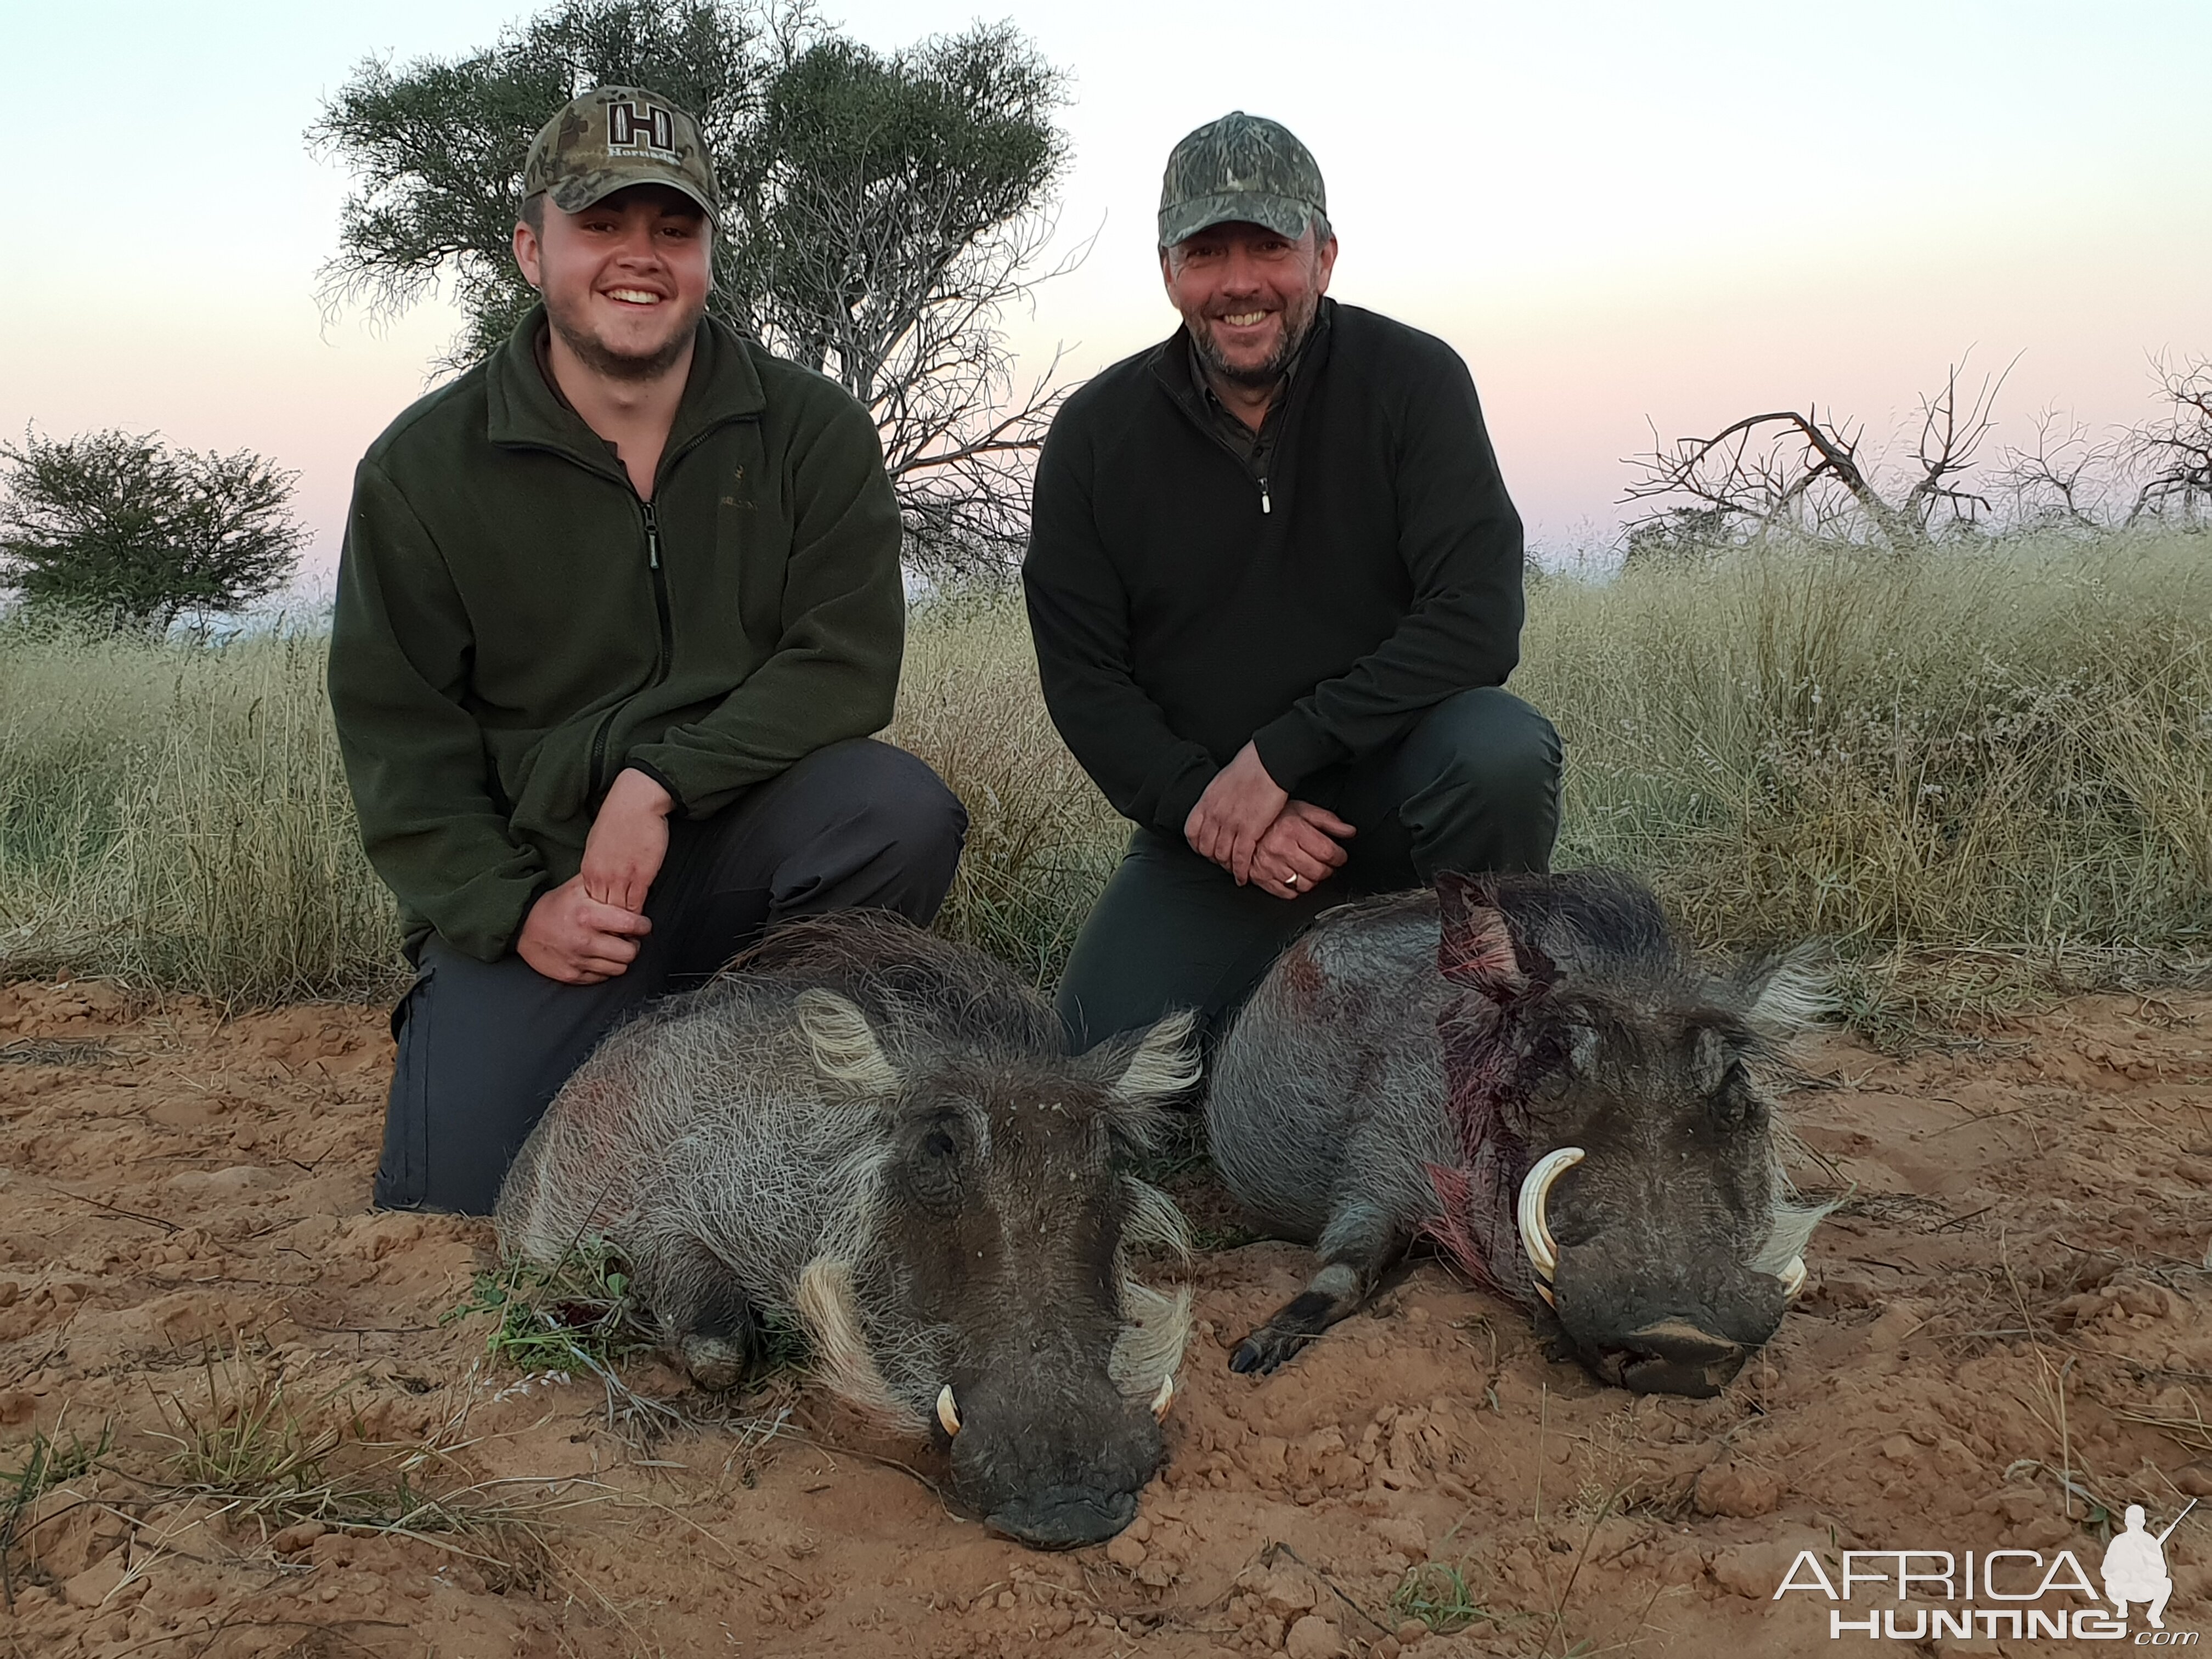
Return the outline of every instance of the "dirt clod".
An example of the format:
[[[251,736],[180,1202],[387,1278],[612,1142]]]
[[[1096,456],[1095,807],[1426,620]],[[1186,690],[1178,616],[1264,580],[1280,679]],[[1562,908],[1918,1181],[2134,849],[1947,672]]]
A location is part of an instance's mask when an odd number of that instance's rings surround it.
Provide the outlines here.
[[[1336,1626],[1317,1615],[1307,1614],[1290,1626],[1285,1634],[1285,1650],[1291,1659],[1340,1659],[1344,1650]]]
[[[1698,1513],[1708,1516],[1747,1518],[1765,1515],[1776,1510],[1785,1491],[1781,1478],[1769,1472],[1730,1465],[1714,1465],[1703,1471],[1696,1480],[1693,1502]]]

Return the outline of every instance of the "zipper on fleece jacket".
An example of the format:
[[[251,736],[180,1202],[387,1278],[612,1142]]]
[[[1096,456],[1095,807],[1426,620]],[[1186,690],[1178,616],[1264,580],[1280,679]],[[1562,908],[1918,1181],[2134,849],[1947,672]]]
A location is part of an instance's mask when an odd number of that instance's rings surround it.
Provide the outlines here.
[[[606,464],[597,464],[558,444],[526,440],[516,447],[548,453],[627,488],[640,505],[646,531],[648,568],[653,582],[659,634],[656,665],[645,684],[604,714],[596,727],[589,751],[586,799],[598,799],[611,724],[623,708],[638,694],[661,683],[666,678],[672,655],[672,626],[671,605],[661,562],[657,516],[653,501],[640,495],[627,471],[611,453]],[[680,447],[662,455],[656,474],[656,493],[676,462],[712,434],[714,426],[695,432]]]
[[[1175,399],[1186,416],[1200,427],[1201,432],[1236,464],[1241,474],[1257,485],[1261,509],[1263,515],[1272,514],[1272,501],[1267,475],[1255,473],[1250,462],[1208,422],[1182,404],[1180,399]]]
[[[647,686],[657,684],[666,677],[672,653],[672,623],[670,598],[661,558],[659,534],[655,504],[651,499],[641,501],[647,542],[648,564],[653,591],[659,634],[659,641],[655,669]]]
[[[665,574],[662,563],[656,507],[652,500],[639,498],[646,538],[648,567],[655,604],[658,635],[655,665],[641,691],[659,684],[666,677],[672,655],[672,618]],[[597,799],[601,788],[607,744],[615,715],[638,694],[633,693],[603,715],[595,732],[590,752],[587,778],[587,799]]]
[[[1241,474],[1257,484],[1261,509],[1263,515],[1272,514],[1272,501],[1267,477],[1263,473],[1255,473],[1250,461],[1238,452],[1200,412],[1191,409],[1182,398],[1175,395],[1170,386],[1170,399],[1200,431],[1237,465]]]

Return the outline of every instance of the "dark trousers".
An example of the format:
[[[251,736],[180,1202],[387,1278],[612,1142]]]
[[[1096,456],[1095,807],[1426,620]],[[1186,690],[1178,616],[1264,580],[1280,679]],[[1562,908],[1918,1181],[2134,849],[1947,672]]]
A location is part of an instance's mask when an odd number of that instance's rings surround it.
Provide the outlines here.
[[[1558,824],[1561,748],[1556,731],[1537,710],[1499,688],[1463,691],[1436,705],[1397,744],[1359,762],[1328,769],[1301,785],[1297,796],[1330,809],[1358,829],[1347,862],[1332,878],[1291,901],[1236,881],[1178,837],[1140,828],[1076,941],[1059,996],[1059,1009],[1079,1048],[1146,1024],[1176,1008],[1197,1009],[1211,1030],[1239,1006],[1279,952],[1321,912],[1358,896],[1424,885],[1440,871],[1540,871],[1547,868]]]
[[[625,973],[595,986],[569,986],[543,977],[514,952],[489,963],[456,951],[434,934],[422,950],[418,977],[393,1016],[398,1046],[374,1200],[378,1206],[489,1214],[510,1162],[560,1087],[611,1027],[648,1000],[702,981],[775,921],[857,906],[889,908],[925,925],[936,915],[956,869],[968,819],[958,801],[925,763],[890,745],[861,738],[823,748],[708,820],[672,822],[668,854],[644,907],[653,927]]]

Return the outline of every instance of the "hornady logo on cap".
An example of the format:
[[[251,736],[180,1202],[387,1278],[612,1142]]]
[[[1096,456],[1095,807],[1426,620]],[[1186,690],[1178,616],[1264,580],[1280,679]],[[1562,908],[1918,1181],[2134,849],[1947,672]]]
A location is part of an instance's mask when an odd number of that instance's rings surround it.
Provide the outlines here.
[[[2168,1628],[2164,1616],[2174,1589],[2163,1554],[2166,1540],[2196,1504],[2194,1498],[2160,1533],[2150,1533],[2142,1505],[2130,1505],[2098,1565],[2102,1592],[2072,1550],[1999,1549],[1981,1553],[1922,1548],[1844,1551],[1834,1575],[1811,1549],[1800,1550],[1771,1598],[1778,1602],[1802,1595],[1826,1601],[1830,1638],[1924,1642],[1935,1639],[2122,1641],[2145,1647],[2193,1647],[2201,1642],[2198,1630]]]
[[[671,160],[676,159],[672,112],[662,106],[618,100],[608,106],[608,151],[615,155],[653,155]]]

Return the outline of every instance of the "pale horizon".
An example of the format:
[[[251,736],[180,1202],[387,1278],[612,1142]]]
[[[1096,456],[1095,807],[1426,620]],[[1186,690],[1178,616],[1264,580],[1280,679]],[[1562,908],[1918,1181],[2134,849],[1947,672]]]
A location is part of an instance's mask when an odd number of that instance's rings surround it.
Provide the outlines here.
[[[2149,359],[2212,353],[2212,198],[2196,165],[2194,69],[2212,57],[2212,12],[2189,5],[1865,7],[1840,36],[1832,18],[1757,8],[1401,6],[1360,20],[1310,4],[1219,23],[1149,0],[1113,12],[1025,3],[986,7],[874,2],[824,8],[853,36],[879,50],[1004,17],[1071,76],[1057,248],[1097,238],[1087,260],[1009,325],[1032,370],[1064,343],[1068,375],[1082,377],[1170,331],[1153,256],[1152,214],[1166,149],[1188,129],[1236,106],[1282,119],[1320,161],[1343,249],[1332,292],[1444,337],[1468,359],[1532,545],[1558,552],[1614,535],[1631,453],[1760,409],[1819,404],[1859,421],[1878,445],[1963,356],[1973,381],[2010,367],[1995,442],[2025,442],[2045,406],[2102,429],[2152,414]],[[72,192],[99,203],[107,180],[130,208],[77,234],[57,271],[33,230],[17,233],[0,284],[7,313],[0,434],[149,428],[192,449],[252,447],[301,474],[295,507],[313,533],[301,587],[328,586],[355,462],[375,434],[426,388],[457,319],[436,301],[381,325],[356,307],[325,325],[313,291],[349,182],[339,165],[307,154],[304,130],[366,56],[451,56],[483,46],[529,8],[476,0],[403,0],[356,16],[246,3],[182,8],[94,3],[0,24],[10,61],[54,69],[29,90],[21,130],[68,137]],[[185,159],[174,182],[143,175],[171,154]]]

